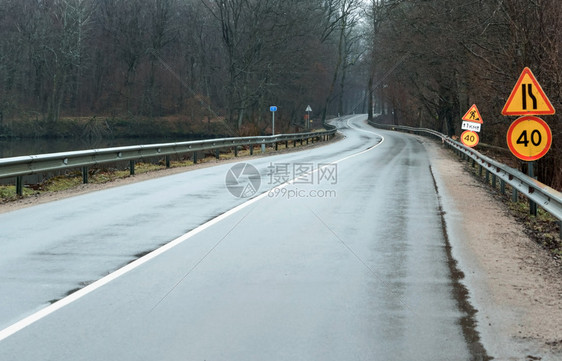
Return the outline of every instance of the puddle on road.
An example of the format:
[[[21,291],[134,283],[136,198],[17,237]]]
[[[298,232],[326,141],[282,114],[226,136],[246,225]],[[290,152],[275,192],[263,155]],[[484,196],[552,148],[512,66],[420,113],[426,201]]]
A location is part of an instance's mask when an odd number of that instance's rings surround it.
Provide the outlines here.
[[[84,288],[94,282],[96,281],[94,280],[90,281],[86,281],[80,282],[78,287],[72,289],[66,292],[64,296],[60,298],[51,299],[46,303],[53,304],[63,299]],[[157,249],[165,245],[167,243],[162,243],[158,247],[140,252],[132,256],[132,258],[124,264],[118,267],[112,271],[107,274],[109,274],[143,257],[151,253]],[[100,279],[104,277],[102,276]]]
[[[130,264],[164,246],[170,242],[166,242],[158,245],[154,248],[151,248],[144,251],[139,252],[133,255],[130,260],[112,270],[112,271],[107,274],[110,274]],[[61,300],[82,289],[95,281],[96,280],[90,281],[84,281],[79,283],[77,287],[70,290],[65,293],[64,296],[47,301],[48,304],[53,304]],[[207,223],[223,214],[224,212],[216,214],[210,217],[201,224]],[[192,228],[185,231],[186,234],[196,228]],[[101,276],[100,279],[104,277],[106,276]]]
[[[442,207],[441,198],[439,190],[430,164],[429,169],[434,185],[436,193],[438,197],[439,213],[441,220],[443,236],[445,240],[445,247],[448,266],[452,283],[452,293],[459,309],[465,316],[461,317],[459,322],[466,342],[473,361],[484,361],[493,360],[493,357],[489,356],[481,341],[479,332],[476,330],[477,322],[475,318],[477,311],[472,305],[469,300],[469,292],[465,285],[461,281],[465,278],[464,274],[458,267],[458,262],[454,258],[452,254],[452,249],[448,234],[446,222],[444,217],[445,213]]]

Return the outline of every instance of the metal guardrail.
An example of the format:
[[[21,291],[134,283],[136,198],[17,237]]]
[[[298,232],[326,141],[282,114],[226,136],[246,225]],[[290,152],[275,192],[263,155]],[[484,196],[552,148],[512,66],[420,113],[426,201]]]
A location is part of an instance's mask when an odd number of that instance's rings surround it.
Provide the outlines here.
[[[249,146],[253,155],[253,146],[264,144],[274,144],[292,141],[302,141],[310,139],[326,140],[336,133],[336,127],[327,124],[327,131],[276,135],[272,136],[260,136],[216,139],[171,143],[129,146],[45,154],[13,157],[7,158],[0,158],[0,178],[7,178],[16,177],[17,194],[22,195],[22,176],[82,167],[84,183],[87,183],[87,167],[103,164],[129,160],[130,162],[131,174],[134,174],[134,161],[142,158],[166,157],[166,164],[169,168],[169,156],[193,153],[195,162],[197,162],[196,154],[200,151],[217,150],[225,148],[234,148],[236,155],[238,147]]]
[[[562,222],[562,193],[526,175],[518,170],[485,156],[471,148],[467,147],[443,134],[434,130],[422,128],[415,128],[406,126],[386,125],[369,122],[373,126],[379,128],[405,131],[421,135],[431,135],[441,139],[442,142],[473,161],[487,171],[487,180],[490,174],[492,177],[492,184],[495,184],[496,177],[500,179],[502,192],[504,191],[504,182],[510,185],[514,191],[513,198],[517,198],[517,192],[539,205],[545,210]]]

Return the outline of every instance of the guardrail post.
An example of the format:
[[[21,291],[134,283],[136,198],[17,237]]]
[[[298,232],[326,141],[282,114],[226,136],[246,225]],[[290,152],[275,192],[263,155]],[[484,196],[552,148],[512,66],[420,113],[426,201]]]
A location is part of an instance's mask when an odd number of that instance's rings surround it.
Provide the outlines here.
[[[285,142],[285,147],[286,149],[289,148],[289,142],[287,139]]]
[[[275,151],[278,151],[278,144],[279,143],[275,142]]]
[[[266,151],[266,146],[265,144],[261,144],[261,151],[263,155]]]
[[[530,215],[535,216],[536,218],[537,214],[537,205],[535,201],[529,200]]]
[[[254,150],[254,146],[252,145],[249,146],[250,155],[253,155]]]
[[[23,196],[23,177],[21,176],[17,176],[16,179],[16,194],[19,196]]]
[[[237,157],[238,157],[238,146],[235,146],[234,149],[234,156]]]
[[[215,152],[215,157],[218,161],[220,158],[220,153],[219,149],[216,149]]]
[[[296,147],[297,145],[297,140],[293,140],[293,147]]]
[[[505,195],[506,194],[506,190],[505,188],[506,184],[504,180],[500,180],[500,188],[502,195]]]
[[[197,152],[194,152],[193,155],[193,163],[196,164],[197,164],[198,159],[197,158]]]
[[[307,146],[309,143],[309,139],[307,136],[306,141]]]
[[[85,166],[83,167],[82,168],[82,172],[83,184],[87,184],[89,182],[88,175],[88,168],[89,167]]]
[[[490,178],[490,173],[486,168],[486,183],[489,184]]]
[[[129,164],[130,172],[130,176],[135,175],[135,160],[130,160],[130,166]]]
[[[513,188],[512,191],[512,199],[511,199],[514,203],[518,201],[518,190],[515,188]]]
[[[166,168],[170,168],[170,157],[171,156],[167,155],[165,157],[165,162]]]
[[[497,186],[497,178],[495,174],[492,174],[492,186],[495,190]]]
[[[483,167],[480,163],[479,168],[479,176],[482,177],[483,173]]]

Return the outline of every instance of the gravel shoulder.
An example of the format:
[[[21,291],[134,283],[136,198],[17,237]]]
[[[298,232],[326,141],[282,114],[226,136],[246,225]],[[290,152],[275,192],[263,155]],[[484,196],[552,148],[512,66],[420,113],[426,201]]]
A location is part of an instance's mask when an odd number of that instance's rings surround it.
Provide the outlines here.
[[[445,219],[453,250],[453,254],[465,276],[464,281],[470,292],[470,301],[477,310],[478,331],[489,354],[496,360],[562,360],[562,270],[559,264],[543,249],[526,235],[524,227],[507,211],[506,207],[493,190],[473,177],[455,157],[435,142],[421,138],[429,153],[445,212]]]

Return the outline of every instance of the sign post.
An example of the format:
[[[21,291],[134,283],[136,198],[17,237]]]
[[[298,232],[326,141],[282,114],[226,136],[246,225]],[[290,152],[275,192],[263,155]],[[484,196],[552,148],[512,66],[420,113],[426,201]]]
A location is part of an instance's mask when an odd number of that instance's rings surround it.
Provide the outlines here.
[[[462,118],[463,122],[461,128],[466,131],[461,134],[461,141],[465,146],[473,148],[479,143],[479,137],[477,133],[481,131],[481,126],[483,122],[482,118],[475,104],[467,111],[467,112]]]
[[[310,106],[311,105],[308,105],[305,111],[308,113],[307,119],[306,128],[308,131],[310,128],[310,113],[312,110]]]
[[[277,106],[270,106],[270,110],[272,113],[272,135],[275,135],[275,113],[277,110]]]
[[[539,83],[529,68],[525,67],[514,87],[507,101],[502,110],[502,115],[520,115],[521,117],[514,121],[508,129],[507,138],[508,147],[515,156],[520,159],[527,162],[528,173],[529,177],[534,178],[534,161],[539,159],[545,155],[549,150],[552,143],[552,133],[547,123],[534,115],[550,115],[555,114],[555,110]],[[530,208],[530,214],[537,216],[537,211],[536,203],[529,200]]]
[[[534,161],[531,161],[527,163],[528,165],[528,176],[534,179],[535,178],[534,173]],[[529,205],[530,207],[530,214],[537,216],[537,206],[536,202],[530,201]]]

